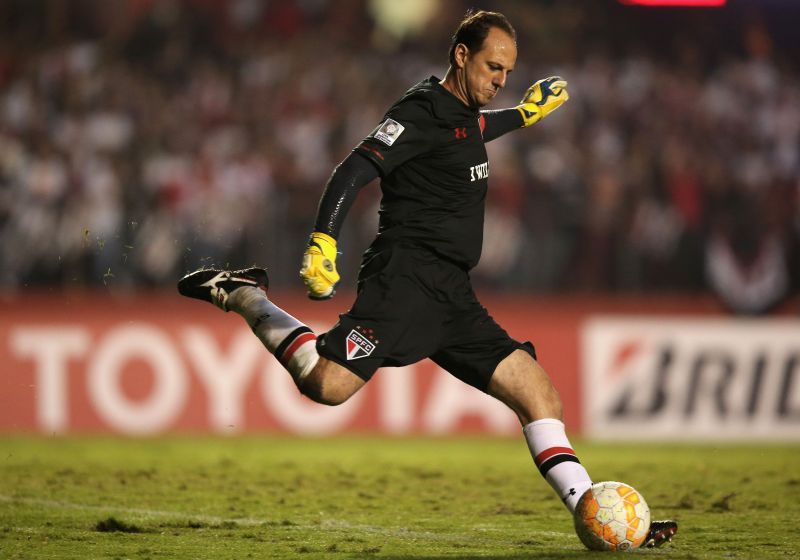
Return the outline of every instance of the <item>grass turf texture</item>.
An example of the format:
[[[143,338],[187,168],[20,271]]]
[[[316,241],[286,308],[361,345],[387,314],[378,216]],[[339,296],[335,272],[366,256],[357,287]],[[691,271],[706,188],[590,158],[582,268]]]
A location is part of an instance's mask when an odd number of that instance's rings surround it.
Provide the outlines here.
[[[124,440],[112,439],[58,439],[9,437],[0,439],[0,558],[7,559],[118,559],[375,558],[598,558],[584,548],[573,534],[571,518],[533,466],[523,440],[463,439],[285,439],[281,438]],[[634,553],[650,557],[689,558],[783,558],[800,556],[797,522],[800,517],[800,446],[667,445],[646,446],[575,443],[580,456],[596,480],[624,480],[643,492],[656,518],[675,517],[682,527],[673,545]]]

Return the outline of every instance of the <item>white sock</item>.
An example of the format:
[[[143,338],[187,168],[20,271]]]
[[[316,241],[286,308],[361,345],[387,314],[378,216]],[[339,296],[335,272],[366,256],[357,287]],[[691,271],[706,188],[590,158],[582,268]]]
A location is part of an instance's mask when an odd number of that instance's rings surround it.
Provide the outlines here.
[[[554,489],[570,511],[573,513],[582,494],[593,484],[586,470],[581,464],[576,456],[566,435],[563,422],[549,418],[535,421],[525,426],[523,430],[529,448],[534,461],[540,472]]]
[[[316,348],[316,335],[304,324],[272,303],[260,288],[246,286],[236,289],[231,293],[227,302],[228,309],[241,315],[266,348],[273,354],[292,376],[295,382],[299,382],[314,368],[319,358]]]

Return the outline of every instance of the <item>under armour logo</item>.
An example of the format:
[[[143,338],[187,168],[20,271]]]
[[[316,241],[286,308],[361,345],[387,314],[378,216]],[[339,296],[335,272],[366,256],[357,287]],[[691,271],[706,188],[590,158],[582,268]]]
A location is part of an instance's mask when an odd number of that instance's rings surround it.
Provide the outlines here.
[[[271,315],[267,313],[265,313],[256,318],[251,328],[254,332],[268,319],[272,316]]]
[[[466,127],[462,127],[464,128],[455,128],[455,138],[459,139],[463,139],[467,138],[467,131]]]

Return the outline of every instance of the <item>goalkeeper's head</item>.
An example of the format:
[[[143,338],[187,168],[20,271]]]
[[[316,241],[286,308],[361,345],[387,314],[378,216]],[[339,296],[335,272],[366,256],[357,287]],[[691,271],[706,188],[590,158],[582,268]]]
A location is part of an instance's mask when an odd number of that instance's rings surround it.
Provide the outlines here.
[[[450,82],[448,88],[467,105],[474,108],[482,107],[491,101],[500,89],[505,86],[507,76],[513,69],[517,58],[516,32],[506,17],[502,13],[469,10],[459,25],[452,38],[449,54],[450,68],[444,82]]]

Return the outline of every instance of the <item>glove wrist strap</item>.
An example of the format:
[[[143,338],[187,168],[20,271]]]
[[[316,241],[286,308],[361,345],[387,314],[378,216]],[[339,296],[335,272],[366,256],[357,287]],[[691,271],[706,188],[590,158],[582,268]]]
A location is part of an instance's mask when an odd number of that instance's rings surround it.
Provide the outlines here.
[[[336,239],[327,234],[319,232],[313,232],[310,237],[310,241],[322,241],[327,243],[335,248],[337,244]]]

